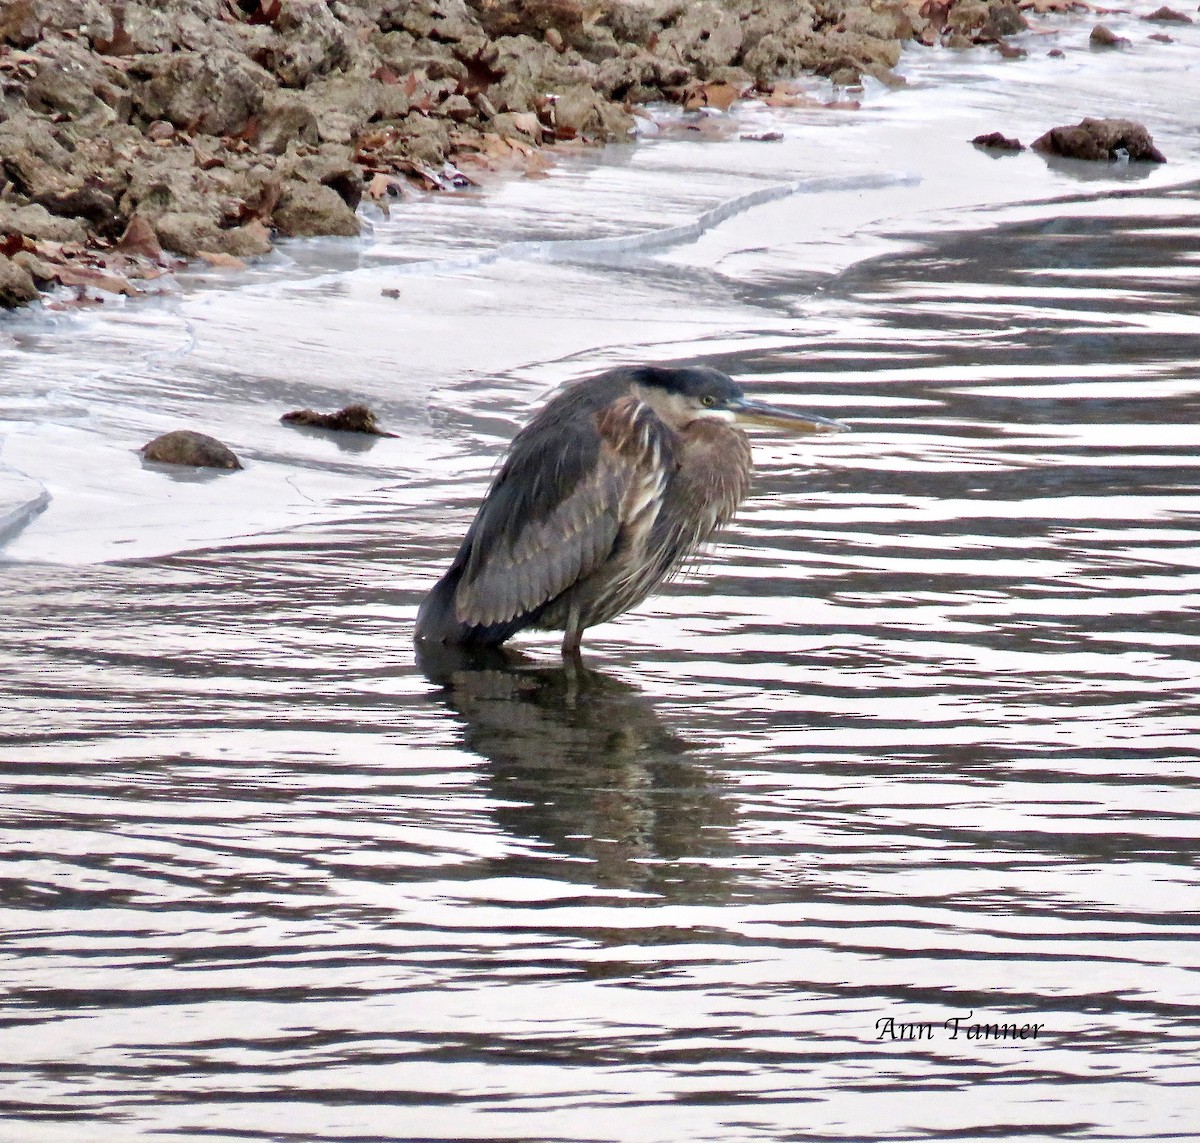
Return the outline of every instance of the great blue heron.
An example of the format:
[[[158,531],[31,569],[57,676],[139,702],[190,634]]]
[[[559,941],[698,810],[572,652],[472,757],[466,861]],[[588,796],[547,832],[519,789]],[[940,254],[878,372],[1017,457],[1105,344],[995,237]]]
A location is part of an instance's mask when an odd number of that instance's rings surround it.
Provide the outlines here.
[[[614,369],[562,388],[517,435],[452,564],[421,605],[415,635],[419,642],[482,647],[497,646],[525,627],[564,631],[563,654],[577,655],[583,629],[611,619],[642,602],[692,552],[731,519],[747,492],[753,467],[749,443],[735,421],[759,423],[805,433],[843,431],[847,426],[820,417],[795,413],[750,400],[729,375],[708,367],[672,368],[644,366]]]

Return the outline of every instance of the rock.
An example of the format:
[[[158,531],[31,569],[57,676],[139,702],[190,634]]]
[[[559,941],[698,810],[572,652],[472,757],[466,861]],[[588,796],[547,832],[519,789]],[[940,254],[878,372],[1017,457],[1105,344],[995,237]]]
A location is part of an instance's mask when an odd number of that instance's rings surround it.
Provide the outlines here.
[[[278,155],[284,154],[292,143],[311,145],[318,143],[318,129],[316,117],[306,100],[295,92],[281,90],[265,92],[258,117],[258,131],[256,142],[260,151]]]
[[[293,237],[324,235],[353,237],[359,235],[359,223],[356,215],[336,191],[325,185],[295,181],[286,185],[280,203],[273,212],[272,222],[282,235]]]
[[[215,468],[225,470],[240,470],[242,466],[236,455],[222,443],[211,436],[190,430],[174,430],[161,435],[144,445],[140,450],[144,460],[155,463]]]
[[[1053,128],[1033,142],[1032,148],[1041,153],[1088,160],[1114,160],[1126,157],[1131,161],[1166,162],[1165,158],[1155,145],[1147,129],[1142,125],[1130,120],[1085,118],[1078,125]]]
[[[987,149],[1009,152],[1020,152],[1026,148],[1015,138],[1008,138],[998,131],[976,136],[972,141],[975,146]]]
[[[135,109],[148,120],[164,119],[189,132],[202,132],[218,136],[233,136],[245,130],[250,120],[260,113],[265,93],[275,87],[275,82],[267,71],[238,53],[223,49],[212,53],[182,52],[163,57],[150,57],[142,72],[150,76],[134,92]]]
[[[908,40],[914,36],[913,16],[915,5],[912,9],[899,0],[876,0],[868,6],[847,6],[839,24],[845,31],[873,37],[880,40]]]
[[[32,198],[62,190],[72,182],[70,153],[54,138],[47,120],[28,111],[22,111],[0,124],[0,165],[18,191]]]
[[[386,432],[379,427],[376,415],[366,404],[354,403],[332,414],[323,414],[307,409],[286,413],[280,417],[281,422],[338,431],[353,432],[388,437],[393,437],[397,434]]]
[[[731,65],[742,46],[742,33],[740,21],[735,13],[707,0],[688,5],[675,23],[658,37],[654,50],[668,59],[676,59],[695,68],[700,79],[708,79],[714,68]]]
[[[1104,50],[1109,49],[1118,49],[1130,47],[1130,40],[1118,36],[1103,24],[1097,24],[1093,29],[1089,38],[1090,46],[1094,49]]]
[[[44,192],[33,196],[35,202],[54,214],[68,218],[80,218],[86,220],[97,235],[108,238],[119,234],[123,227],[123,221],[118,208],[117,202],[111,194],[99,187],[85,185],[80,187],[73,186]]]
[[[1175,23],[1188,24],[1193,23],[1193,19],[1185,14],[1164,6],[1141,18],[1146,21],[1166,23]]]
[[[352,54],[351,34],[344,24],[335,17],[325,0],[280,0],[278,14],[272,22],[280,34],[271,45],[259,54],[260,61],[285,87],[300,88],[348,61]]]
[[[579,136],[601,140],[627,136],[633,125],[633,119],[595,93],[590,86],[579,84],[559,94],[554,103],[553,115],[555,128],[560,136],[568,138]]]
[[[9,257],[0,254],[0,307],[11,309],[18,307],[34,300],[38,297],[38,291],[32,276],[26,268],[13,262]]]
[[[86,242],[88,234],[87,228],[80,220],[57,217],[40,204],[32,204],[18,207],[10,203],[0,202],[0,233],[19,234],[31,239],[80,244]]]
[[[353,161],[353,153],[349,147],[333,144],[323,144],[312,153],[298,154],[288,154],[276,167],[279,176],[309,182],[318,183],[334,190],[342,199],[351,211],[357,209],[363,194],[363,181],[361,169]]]
[[[0,6],[0,39],[21,47],[30,47],[49,33],[69,30],[87,35],[111,35],[113,26],[110,5],[99,0],[11,0]]]
[[[187,211],[168,211],[147,219],[163,249],[194,258],[203,252],[231,254],[239,258],[265,254],[271,250],[269,234],[264,224],[251,222],[241,226],[222,228],[209,214]]]
[[[130,105],[129,96],[130,84],[121,71],[111,67],[80,43],[65,41],[49,41],[38,45],[37,76],[26,86],[25,97],[28,105],[36,112],[87,121],[94,128],[119,118],[118,110],[127,118]]]
[[[998,3],[991,6],[986,20],[976,34],[976,41],[982,43],[1002,41],[1004,37],[1017,34],[1027,30],[1030,26],[1014,3]]]
[[[946,19],[946,30],[972,39],[988,23],[991,13],[987,0],[958,0],[949,10]]]

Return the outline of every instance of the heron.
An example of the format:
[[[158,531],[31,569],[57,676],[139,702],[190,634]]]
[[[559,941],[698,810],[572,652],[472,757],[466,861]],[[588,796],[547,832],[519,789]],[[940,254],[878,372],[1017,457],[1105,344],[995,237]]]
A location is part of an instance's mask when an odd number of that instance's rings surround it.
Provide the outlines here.
[[[799,433],[831,433],[849,428],[839,422],[750,400],[731,376],[712,367],[642,366],[616,368],[562,387],[517,434],[452,563],[421,604],[416,625],[416,642],[473,648],[496,647],[524,628],[563,631],[563,657],[579,657],[583,631],[636,607],[730,520],[748,492],[753,466],[750,444],[737,422],[767,425]]]

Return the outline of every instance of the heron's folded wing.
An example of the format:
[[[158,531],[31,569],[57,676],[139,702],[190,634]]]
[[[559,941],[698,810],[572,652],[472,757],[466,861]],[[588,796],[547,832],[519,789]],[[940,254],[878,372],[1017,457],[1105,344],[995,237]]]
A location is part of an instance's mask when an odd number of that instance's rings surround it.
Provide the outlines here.
[[[483,626],[507,622],[536,610],[599,567],[612,551],[620,529],[622,501],[633,476],[629,463],[589,433],[587,437],[569,436],[523,448],[519,443],[489,492],[468,537],[470,550],[455,597],[456,616],[463,623]]]

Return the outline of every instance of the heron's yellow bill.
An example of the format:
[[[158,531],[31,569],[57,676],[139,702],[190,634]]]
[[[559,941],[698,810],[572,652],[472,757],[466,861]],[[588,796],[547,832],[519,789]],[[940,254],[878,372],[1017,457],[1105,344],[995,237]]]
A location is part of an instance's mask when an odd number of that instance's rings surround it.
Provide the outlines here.
[[[807,413],[794,412],[753,400],[744,399],[731,409],[739,421],[782,429],[794,433],[810,434],[815,433],[837,433],[850,431],[850,426],[838,421]]]

